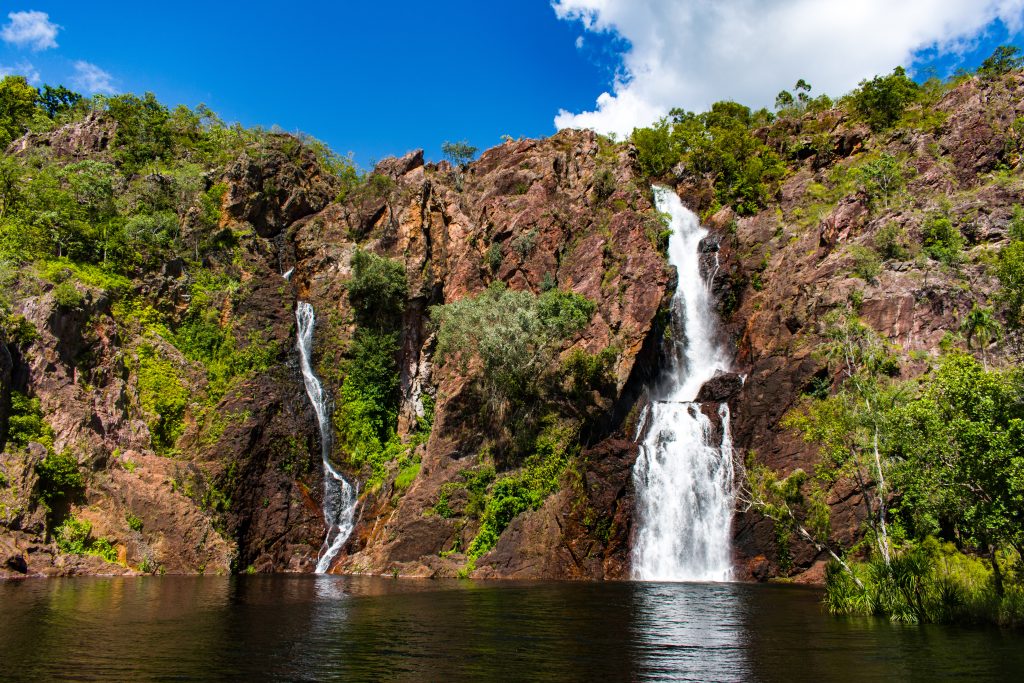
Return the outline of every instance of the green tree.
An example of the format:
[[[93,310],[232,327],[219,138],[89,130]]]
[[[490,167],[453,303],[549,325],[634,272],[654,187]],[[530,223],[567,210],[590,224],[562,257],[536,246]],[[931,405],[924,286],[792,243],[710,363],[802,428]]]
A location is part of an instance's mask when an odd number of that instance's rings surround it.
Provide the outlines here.
[[[507,415],[513,415],[535,398],[550,368],[557,367],[553,357],[564,341],[587,326],[595,309],[593,302],[580,295],[553,289],[538,296],[526,291],[510,291],[500,281],[478,296],[466,298],[433,308],[430,315],[438,328],[436,357],[441,364],[457,363],[462,371],[474,370],[473,374],[490,414],[501,425]]]
[[[981,307],[975,302],[971,310],[961,323],[961,329],[965,334],[968,348],[972,347],[972,342],[978,342],[982,351],[983,363],[987,368],[986,350],[990,343],[998,339],[1001,333],[1001,326],[996,318],[993,309],[986,307]]]
[[[1012,45],[1001,45],[996,47],[992,54],[982,62],[977,71],[980,76],[988,78],[999,76],[1024,67],[1024,58],[1019,47]]]
[[[59,86],[55,88],[49,85],[44,85],[38,96],[38,101],[40,105],[51,119],[55,118],[64,113],[72,110],[82,99],[81,95],[63,86]]]
[[[903,495],[902,509],[910,526],[920,534],[937,532],[944,527],[951,528],[963,542],[987,553],[995,564],[995,548],[1008,544],[1024,556],[1024,400],[1024,375],[1018,367],[1008,371],[985,371],[972,356],[960,353],[948,356],[925,382],[920,397],[896,409],[890,455],[900,463],[896,478]]]
[[[872,129],[878,131],[891,127],[898,121],[907,107],[916,100],[920,87],[907,76],[903,67],[897,67],[889,76],[877,76],[869,80],[863,80],[850,96],[854,111],[869,124]]]
[[[466,140],[455,142],[445,141],[441,146],[442,152],[449,161],[456,167],[463,167],[472,161],[477,151],[476,147],[470,145]]]
[[[0,149],[6,148],[12,141],[25,133],[26,126],[35,113],[38,90],[30,85],[23,76],[10,75],[0,80]]]

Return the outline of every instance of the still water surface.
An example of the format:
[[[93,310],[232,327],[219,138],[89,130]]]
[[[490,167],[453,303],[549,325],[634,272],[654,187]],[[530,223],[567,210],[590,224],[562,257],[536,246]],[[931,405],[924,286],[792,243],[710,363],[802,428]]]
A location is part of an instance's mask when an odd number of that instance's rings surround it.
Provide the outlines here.
[[[619,680],[766,681],[839,680],[1024,680],[1024,635],[999,630],[901,626],[873,619],[835,619],[822,612],[818,591],[791,587],[732,584],[582,583],[495,583],[308,576],[81,578],[0,583],[0,680],[368,680],[391,681],[520,680],[596,681]]]

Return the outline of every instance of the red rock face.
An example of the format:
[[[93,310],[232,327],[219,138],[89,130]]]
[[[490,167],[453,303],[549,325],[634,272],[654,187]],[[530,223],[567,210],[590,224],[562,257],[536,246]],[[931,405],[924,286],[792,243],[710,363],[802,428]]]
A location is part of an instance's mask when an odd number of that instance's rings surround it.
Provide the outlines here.
[[[676,280],[657,245],[660,228],[646,180],[635,176],[628,146],[611,144],[588,132],[564,131],[548,139],[512,141],[487,151],[465,169],[424,163],[422,151],[383,161],[374,173],[387,178],[333,202],[339,185],[285,136],[227,166],[221,229],[246,235],[231,263],[208,262],[211,271],[234,273],[238,290],[209,304],[240,346],[254,342],[275,350],[271,368],[230,389],[210,412],[188,411],[173,457],[157,456],[139,401],[138,374],[132,358],[143,332],[116,319],[101,291],[79,285],[84,305],[70,312],[57,305],[49,286],[19,289],[13,307],[40,331],[28,344],[0,338],[0,428],[12,389],[37,396],[55,433],[54,449],[74,452],[87,483],[72,511],[113,543],[131,568],[148,561],[169,571],[312,571],[324,535],[317,423],[303,388],[295,351],[295,301],[311,301],[317,314],[314,361],[325,388],[335,396],[345,375],[342,361],[355,326],[346,291],[354,250],[365,248],[403,263],[410,286],[400,333],[400,436],[412,434],[426,395],[437,398],[433,431],[418,451],[422,469],[407,490],[396,489],[394,464],[382,486],[361,496],[356,527],[333,571],[431,576],[456,574],[480,523],[472,514],[447,518],[431,513],[444,486],[477,461],[486,433],[465,372],[434,363],[430,307],[481,293],[494,281],[535,293],[552,286],[584,295],[596,304],[592,321],[561,351],[616,349],[612,386],[594,394],[574,418],[584,425],[580,456],[539,509],[519,514],[475,568],[479,577],[627,578],[633,517],[633,415],[658,371],[664,316]],[[902,376],[913,377],[974,302],[984,301],[995,288],[982,254],[1006,241],[1008,219],[1022,192],[1019,155],[1007,151],[1007,129],[1024,111],[1024,78],[1013,74],[991,82],[966,81],[937,104],[935,123],[876,134],[833,111],[780,122],[757,133],[779,150],[792,167],[769,208],[742,218],[725,208],[705,220],[712,234],[702,247],[721,263],[712,285],[722,314],[722,339],[736,349],[734,368],[746,381],[727,376],[706,389],[709,400],[729,400],[737,455],[749,453],[782,473],[815,467],[817,453],[780,422],[815,379],[830,375],[816,350],[827,311],[856,302],[861,318],[903,350]],[[1,456],[8,487],[0,487],[0,575],[123,572],[99,559],[64,556],[45,533],[45,512],[32,497],[41,445]],[[894,225],[918,242],[925,217],[938,209],[951,216],[969,242],[966,263],[954,271],[920,256],[888,261],[871,283],[853,275],[851,245],[870,246],[883,226]],[[737,575],[759,580],[785,574],[820,580],[821,558],[810,546],[792,545],[792,568],[782,567],[771,523],[742,513],[734,522]],[[853,188],[845,196],[817,199],[839,174],[885,152],[903,160],[907,188],[882,205]],[[14,154],[43,146],[68,159],[105,158],[114,130],[99,116],[13,144]],[[136,292],[177,322],[189,308],[189,274],[180,260],[135,279]],[[840,483],[830,493],[834,539],[847,543],[858,535],[864,504],[853,488]],[[206,373],[169,344],[151,338],[191,392],[206,391]],[[676,190],[694,210],[706,212],[715,200],[711,181],[687,179]],[[366,477],[337,446],[332,459],[356,483]],[[448,503],[460,515],[471,502],[459,488]],[[127,524],[130,514],[142,519],[141,530]]]
[[[296,288],[324,316],[352,319],[343,288],[356,244],[402,261],[409,276],[410,298],[403,325],[400,434],[413,426],[421,391],[437,395],[434,430],[422,452],[422,472],[409,490],[400,496],[389,483],[364,499],[357,528],[336,570],[425,575],[454,574],[464,561],[462,556],[440,557],[442,552],[470,544],[479,522],[445,519],[431,513],[443,485],[456,480],[480,447],[481,435],[473,405],[466,405],[466,378],[451,368],[433,368],[428,307],[481,293],[493,281],[537,293],[546,285],[585,295],[598,305],[589,326],[573,341],[573,347],[595,354],[612,345],[621,350],[614,367],[615,394],[602,399],[606,417],[588,438],[593,447],[585,451],[584,477],[594,477],[593,491],[572,491],[569,481],[538,510],[522,514],[504,534],[495,550],[478,561],[479,576],[579,577],[624,576],[629,513],[623,511],[617,533],[597,540],[580,518],[591,494],[608,528],[627,494],[634,446],[616,435],[657,354],[656,315],[666,303],[673,277],[656,245],[658,224],[648,188],[632,174],[630,161],[614,148],[604,149],[592,132],[564,132],[548,140],[511,142],[490,150],[464,170],[422,165],[422,152],[383,162],[375,172],[391,176],[395,187],[385,196],[331,206],[295,226]],[[595,174],[605,169],[613,174],[615,191],[600,199],[594,191]],[[606,458],[624,463],[611,473]],[[353,333],[350,325],[336,330],[343,338]]]
[[[946,95],[936,108],[945,121],[931,131],[899,131],[869,136],[844,121],[830,128],[833,158],[823,161],[808,157],[780,187],[780,204],[738,221],[732,236],[713,218],[710,227],[721,235],[724,282],[715,288],[720,293],[740,284],[735,311],[725,311],[726,331],[737,341],[737,370],[748,377],[740,393],[730,401],[736,450],[742,456],[753,450],[758,460],[786,475],[798,467],[811,472],[817,461],[816,449],[780,425],[782,417],[796,405],[814,377],[829,377],[825,362],[816,352],[823,317],[834,308],[856,304],[861,319],[901,349],[902,377],[913,377],[926,367],[913,354],[936,355],[944,334],[958,332],[963,317],[975,302],[985,303],[997,287],[982,255],[1004,243],[1013,205],[1020,202],[1020,162],[1005,158],[1005,138],[1010,122],[1024,113],[1021,97],[1024,81],[1019,73],[995,82],[969,80]],[[920,244],[922,223],[931,212],[947,213],[968,240],[964,264],[953,270],[921,255],[884,262],[881,274],[869,283],[854,275],[851,245],[872,246],[879,230],[890,225],[905,231],[910,242]],[[807,220],[808,188],[811,183],[828,184],[830,171],[837,166],[855,167],[868,157],[864,155],[890,154],[904,160],[908,188],[881,205],[870,206],[862,192],[852,192],[825,209],[816,220]],[[793,543],[791,570],[780,566],[772,525],[753,514],[740,514],[735,523],[736,566],[739,576],[761,580],[778,575],[806,576],[805,580],[820,581],[824,557],[809,546]],[[858,536],[864,516],[864,503],[851,487],[841,483],[831,494],[833,538],[847,547]],[[1012,177],[1003,180],[987,173],[1001,163],[1018,164]],[[815,115],[807,115],[800,125],[816,124]],[[748,284],[759,273],[760,290]],[[989,356],[1005,354],[1007,350],[993,347]],[[847,142],[852,136],[860,140],[855,146]]]

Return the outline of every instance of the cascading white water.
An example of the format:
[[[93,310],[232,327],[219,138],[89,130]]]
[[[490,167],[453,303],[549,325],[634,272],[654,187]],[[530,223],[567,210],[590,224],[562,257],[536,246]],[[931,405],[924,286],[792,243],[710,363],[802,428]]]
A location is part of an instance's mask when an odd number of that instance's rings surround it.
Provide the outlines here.
[[[724,402],[717,409],[722,424],[720,441],[714,444],[716,430],[695,399],[701,386],[719,371],[727,370],[728,360],[714,338],[715,320],[708,283],[701,277],[699,245],[708,232],[702,228],[696,215],[685,207],[674,192],[666,188],[653,187],[657,209],[671,216],[669,250],[669,261],[678,271],[678,284],[672,303],[672,356],[664,384],[653,392],[653,401],[640,422],[636,439],[642,439],[641,452],[634,469],[638,514],[638,527],[633,550],[633,576],[641,580],[690,581],[727,581],[731,575],[730,547],[731,521],[734,503],[732,451],[728,407]]]
[[[351,533],[354,526],[354,517],[357,495],[355,490],[330,463],[332,436],[328,403],[323,389],[312,368],[311,356],[315,317],[312,305],[306,302],[298,302],[296,310],[300,364],[306,391],[317,417],[320,433],[324,486],[323,510],[326,532],[325,539],[318,558],[316,573],[325,573]]]

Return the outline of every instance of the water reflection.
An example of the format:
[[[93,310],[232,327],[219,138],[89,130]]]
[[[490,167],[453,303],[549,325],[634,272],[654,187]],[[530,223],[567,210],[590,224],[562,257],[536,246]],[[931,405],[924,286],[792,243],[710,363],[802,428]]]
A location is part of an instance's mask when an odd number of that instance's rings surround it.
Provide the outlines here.
[[[677,680],[728,681],[944,679],[1012,679],[1024,669],[1024,640],[1019,633],[982,630],[907,627],[871,619],[835,620],[822,612],[817,591],[781,587],[728,584],[656,584],[488,583],[396,580],[329,576],[78,579],[0,583],[0,680],[193,680]]]

